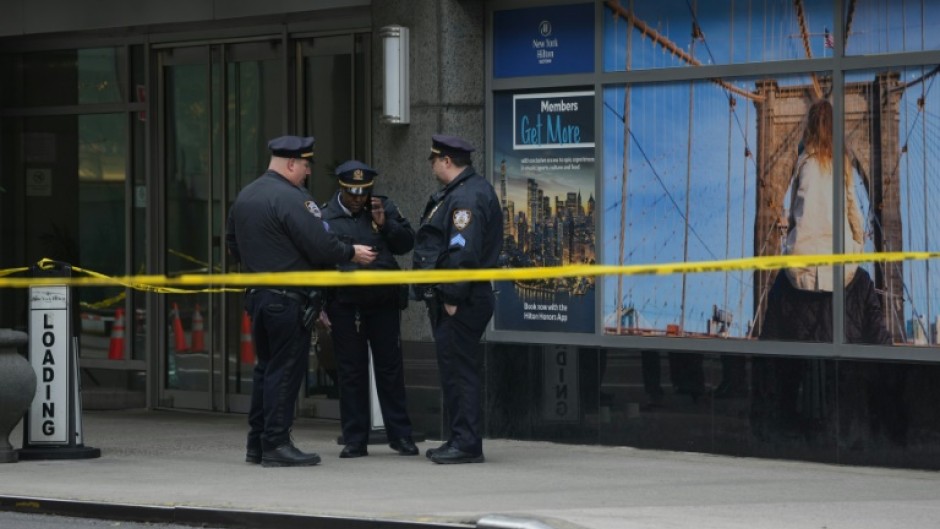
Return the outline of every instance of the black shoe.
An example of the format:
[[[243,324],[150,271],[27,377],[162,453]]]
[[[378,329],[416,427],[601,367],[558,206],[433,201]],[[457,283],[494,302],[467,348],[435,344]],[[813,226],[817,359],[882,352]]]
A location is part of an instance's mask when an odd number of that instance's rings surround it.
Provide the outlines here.
[[[247,463],[256,464],[260,464],[262,460],[262,453],[261,444],[260,440],[253,441],[249,440],[247,443],[246,455],[245,460]]]
[[[363,444],[357,444],[351,443],[345,445],[339,456],[341,458],[356,458],[361,457],[368,456],[367,446]]]
[[[473,463],[483,463],[485,459],[482,453],[476,455],[471,453],[465,452],[453,446],[448,446],[445,448],[437,450],[430,457],[431,461],[438,464],[450,464]]]
[[[435,448],[430,448],[425,451],[426,458],[431,459],[433,455],[437,452],[445,449],[450,446],[450,441],[448,441]]]
[[[419,451],[413,440],[409,437],[404,437],[394,441],[390,442],[389,446],[401,455],[408,456],[413,456],[418,455]]]
[[[264,467],[312,466],[318,464],[321,460],[320,456],[315,453],[305,453],[296,448],[290,441],[272,450],[264,450],[262,455],[261,464]]]

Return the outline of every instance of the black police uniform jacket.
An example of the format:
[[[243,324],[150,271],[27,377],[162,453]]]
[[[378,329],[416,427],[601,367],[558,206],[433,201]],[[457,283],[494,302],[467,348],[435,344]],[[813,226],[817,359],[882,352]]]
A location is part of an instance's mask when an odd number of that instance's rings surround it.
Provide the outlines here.
[[[464,269],[495,268],[503,243],[503,218],[501,206],[492,185],[469,165],[452,181],[429,198],[416,237],[413,265],[415,269]],[[464,282],[440,284],[434,288],[442,302],[456,306],[470,300],[475,287],[490,289],[489,282]]]
[[[230,253],[249,272],[303,271],[313,269],[328,269],[342,262],[348,262],[354,256],[354,248],[327,231],[319,209],[306,189],[295,186],[277,172],[269,170],[242,189],[230,210],[227,223],[226,243]]]
[[[370,210],[364,208],[352,216],[340,203],[339,191],[322,209],[323,219],[328,225],[328,229],[343,241],[350,244],[359,244],[373,247],[377,253],[376,259],[368,265],[360,265],[350,262],[339,265],[340,270],[370,269],[385,270],[398,270],[400,267],[394,256],[404,254],[412,250],[416,234],[409,222],[400,212],[392,200],[381,196],[377,196],[382,202],[385,213],[385,223],[380,227],[374,223]],[[339,302],[367,306],[401,303],[401,287],[397,285],[374,285],[359,287],[342,287],[330,292],[329,296]]]

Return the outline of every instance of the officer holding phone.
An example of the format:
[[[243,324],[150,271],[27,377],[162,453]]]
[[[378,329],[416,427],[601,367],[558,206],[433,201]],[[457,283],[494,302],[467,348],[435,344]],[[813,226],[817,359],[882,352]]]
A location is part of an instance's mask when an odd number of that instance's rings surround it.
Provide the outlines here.
[[[368,246],[348,244],[329,232],[319,209],[303,184],[310,173],[314,155],[314,137],[282,136],[267,143],[271,154],[268,170],[241,190],[229,212],[226,231],[226,243],[233,262],[240,263],[242,271],[251,273],[301,271],[333,267],[337,263],[369,264],[376,256]],[[311,332],[320,303],[315,288],[260,286],[246,290],[246,309],[251,317],[252,338],[256,348],[257,362],[254,368],[246,456],[246,461],[267,467],[308,466],[320,463],[319,454],[303,452],[294,446],[291,435],[296,398],[306,371]]]
[[[400,316],[407,299],[403,287],[394,284],[335,288],[329,292],[326,309],[332,336],[339,375],[341,424],[345,446],[340,454],[341,459],[366,456],[370,430],[369,387],[369,349],[371,345],[377,392],[390,447],[402,455],[418,455],[418,450],[412,438],[412,426],[407,412],[400,340]],[[369,246],[376,252],[376,260],[366,265],[347,263],[339,266],[339,270],[372,269],[396,270],[400,268],[394,256],[410,252],[414,244],[414,230],[389,198],[372,194],[376,170],[361,162],[352,160],[339,165],[335,170],[340,189],[323,208],[323,218],[332,232],[348,243]]]

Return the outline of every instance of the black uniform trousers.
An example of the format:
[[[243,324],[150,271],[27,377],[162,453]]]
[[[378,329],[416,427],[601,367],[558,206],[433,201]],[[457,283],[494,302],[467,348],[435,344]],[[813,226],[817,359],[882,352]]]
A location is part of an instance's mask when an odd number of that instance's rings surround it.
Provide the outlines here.
[[[459,305],[455,316],[449,316],[443,306],[439,304],[440,316],[437,326],[433,328],[440,377],[444,401],[444,406],[449,418],[451,432],[448,443],[465,452],[477,455],[482,453],[482,388],[479,363],[477,353],[479,342],[493,313],[494,307],[494,295],[487,284],[485,289],[475,290],[469,303]]]
[[[369,346],[371,346],[377,393],[386,432],[389,439],[394,440],[412,436],[412,426],[407,412],[400,333],[400,310],[397,303],[379,305],[373,307],[349,304],[333,301],[327,307],[339,377],[341,424],[345,444],[367,444],[371,427],[369,381]],[[357,329],[357,310],[359,324]]]
[[[252,321],[252,337],[255,347],[257,361],[253,371],[253,386],[248,420],[250,428],[248,438],[249,448],[260,446],[264,450],[273,449],[290,441],[290,431],[293,423],[296,400],[308,367],[311,333],[302,325],[302,313],[303,307],[299,301],[266,289],[251,290],[247,297],[246,306]]]

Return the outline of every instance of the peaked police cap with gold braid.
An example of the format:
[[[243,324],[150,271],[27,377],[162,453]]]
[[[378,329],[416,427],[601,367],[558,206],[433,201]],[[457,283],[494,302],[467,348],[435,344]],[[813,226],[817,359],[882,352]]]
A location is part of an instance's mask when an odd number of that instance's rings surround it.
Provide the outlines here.
[[[374,178],[378,174],[376,170],[361,162],[356,160],[350,160],[337,166],[335,172],[339,183],[343,190],[353,195],[361,195],[369,193],[374,183]]]

